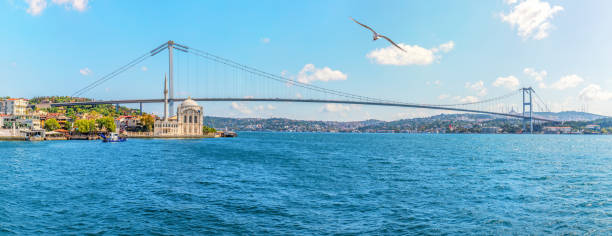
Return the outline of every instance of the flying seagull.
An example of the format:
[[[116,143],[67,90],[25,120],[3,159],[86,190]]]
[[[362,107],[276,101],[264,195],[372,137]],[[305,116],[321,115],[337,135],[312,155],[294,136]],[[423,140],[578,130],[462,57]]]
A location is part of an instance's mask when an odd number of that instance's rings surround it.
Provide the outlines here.
[[[366,25],[359,22],[352,18],[350,19],[352,20],[358,24],[368,29],[373,32],[373,39],[374,41],[380,38],[383,38],[390,42],[392,44],[399,49],[405,52],[406,52],[405,50],[395,43],[390,39],[387,37],[383,35],[379,34],[376,32],[371,28]]]

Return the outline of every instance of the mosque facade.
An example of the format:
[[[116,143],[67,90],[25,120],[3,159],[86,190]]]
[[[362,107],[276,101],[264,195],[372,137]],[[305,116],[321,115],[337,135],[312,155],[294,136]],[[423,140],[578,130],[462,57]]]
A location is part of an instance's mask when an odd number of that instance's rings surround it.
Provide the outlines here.
[[[168,93],[166,83],[166,79],[164,82],[164,115],[163,119],[154,121],[154,136],[172,136],[176,137],[187,136],[199,136],[203,135],[203,108],[196,102],[190,98],[182,102],[177,108],[177,115],[173,117],[168,117]]]

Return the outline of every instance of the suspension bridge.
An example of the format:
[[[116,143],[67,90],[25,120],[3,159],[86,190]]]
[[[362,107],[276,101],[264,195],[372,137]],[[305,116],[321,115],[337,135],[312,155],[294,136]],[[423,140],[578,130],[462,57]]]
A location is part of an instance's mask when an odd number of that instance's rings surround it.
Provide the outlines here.
[[[348,104],[414,108],[459,112],[475,113],[523,119],[524,131],[528,123],[533,131],[533,122],[557,122],[554,120],[536,116],[537,112],[549,112],[548,107],[532,87],[518,89],[510,93],[473,102],[469,102],[449,104],[421,104],[369,97],[314,85],[308,82],[273,74],[194,48],[169,41],[152,50],[94,81],[72,94],[72,97],[82,97],[90,94],[98,88],[148,59],[167,51],[168,59],[168,85],[170,109],[171,115],[174,110],[174,102],[184,101],[189,94],[191,99],[201,102],[288,102],[303,103]],[[109,104],[116,105],[118,110],[120,104],[139,104],[142,113],[142,104],[151,103],[164,103],[164,98],[151,98],[145,99],[132,98],[124,99],[97,100],[77,102],[53,103],[52,107]],[[521,99],[522,113],[512,112],[509,104],[517,104],[516,100]],[[179,90],[177,94],[177,83]]]

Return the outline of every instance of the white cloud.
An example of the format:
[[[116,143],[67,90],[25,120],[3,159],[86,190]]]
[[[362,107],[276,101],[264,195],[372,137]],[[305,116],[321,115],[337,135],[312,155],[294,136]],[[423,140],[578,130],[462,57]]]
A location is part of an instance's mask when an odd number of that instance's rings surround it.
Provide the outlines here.
[[[463,98],[459,101],[464,102],[478,102],[479,100],[479,99],[473,96],[467,96]]]
[[[439,101],[440,100],[443,100],[450,97],[450,95],[446,94],[442,94],[438,96]]]
[[[577,75],[573,74],[572,75],[568,75],[561,78],[561,79],[554,83],[550,86],[551,88],[559,90],[563,90],[569,88],[577,87],[580,83],[584,82],[584,79]]]
[[[148,68],[146,66],[142,66],[141,69],[143,71],[148,71]]]
[[[442,84],[440,80],[436,80],[432,82],[428,81],[426,83],[427,85],[431,85],[432,84],[436,86],[438,86]]]
[[[270,43],[271,39],[270,41],[270,38],[266,38],[268,37],[265,38],[261,38],[260,41],[261,43],[266,44]]]
[[[509,5],[511,5],[515,4],[518,0],[504,0],[505,3]]]
[[[508,76],[506,77],[498,77],[493,84],[493,86],[498,87],[504,87],[511,90],[517,89],[519,85],[519,80],[514,76]]]
[[[484,82],[481,80],[474,83],[466,82],[465,87],[478,92],[478,96],[484,96],[487,94],[487,90],[484,85]]]
[[[435,48],[427,49],[417,45],[408,45],[401,43],[397,44],[407,52],[403,52],[392,45],[385,48],[376,49],[368,53],[366,56],[378,64],[403,66],[408,65],[428,65],[434,62],[438,58],[440,58],[439,52],[448,52],[454,48],[454,41],[449,41],[449,42],[442,44]]]
[[[88,0],[52,0],[53,3],[59,5],[63,5],[68,9],[70,9],[70,7],[74,10],[81,12],[85,11],[88,7]]]
[[[248,107],[242,103],[232,102],[231,104],[231,108],[241,113],[246,114],[251,114],[253,111]]]
[[[543,70],[539,72],[532,68],[526,68],[522,71],[527,75],[528,75],[534,79],[536,81],[543,81],[543,80],[547,75],[547,71]]]
[[[325,104],[321,109],[322,112],[346,112],[350,111],[356,107],[353,106],[340,104],[332,103],[327,103],[329,104]]]
[[[256,111],[274,110],[276,109],[276,107],[272,105],[268,104],[264,106],[264,105],[255,106],[254,109]]]
[[[547,87],[545,83],[543,81],[546,76],[547,76],[547,72],[546,70],[542,70],[539,72],[532,68],[525,68],[523,71],[524,73],[534,79],[535,82],[537,82],[539,87],[541,88],[545,88]]]
[[[79,73],[85,76],[87,76],[91,74],[92,72],[89,68],[85,67],[85,68],[79,70]]]
[[[40,15],[47,6],[47,1],[45,0],[25,0],[26,4],[28,4],[28,7],[26,11],[29,14],[34,16],[39,15]]]
[[[550,21],[556,13],[563,10],[563,7],[559,6],[552,6],[547,2],[542,2],[539,0],[523,0],[518,4],[513,6],[513,8],[509,14],[501,14],[502,21],[507,22],[513,27],[518,27],[518,35],[525,39],[531,38],[539,40],[547,37],[552,26]],[[513,5],[518,2],[515,0],[506,0],[506,3]]]
[[[457,100],[462,103],[472,103],[477,102],[480,100],[476,97],[472,96],[468,96],[461,98],[460,96]]]
[[[440,51],[444,52],[448,52],[452,50],[454,47],[454,43],[453,41],[449,41],[449,42],[440,45],[436,48],[433,48],[432,51],[436,52]]]
[[[88,6],[89,0],[52,0],[51,2],[56,5],[63,5],[66,9],[70,9],[75,10],[81,12],[87,10]],[[24,0],[28,7],[26,11],[29,14],[34,16],[39,15],[44,11],[47,6],[47,0]]]
[[[607,101],[611,99],[612,99],[612,92],[606,91],[605,91],[598,85],[594,84],[590,84],[586,87],[580,92],[578,97],[582,100],[587,101]]]
[[[324,81],[324,82],[336,80],[347,80],[347,75],[338,70],[333,70],[328,67],[325,67],[321,69],[317,69],[313,64],[306,64],[299,73],[297,77],[297,81],[304,83],[309,83],[315,81]]]

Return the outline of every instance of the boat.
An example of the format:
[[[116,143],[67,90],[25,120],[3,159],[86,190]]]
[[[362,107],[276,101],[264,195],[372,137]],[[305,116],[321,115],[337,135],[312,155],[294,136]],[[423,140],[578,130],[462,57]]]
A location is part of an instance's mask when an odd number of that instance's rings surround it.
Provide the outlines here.
[[[110,133],[108,137],[106,135],[102,134],[99,135],[102,137],[103,142],[124,142],[128,139],[123,137],[122,137],[117,133]]]

